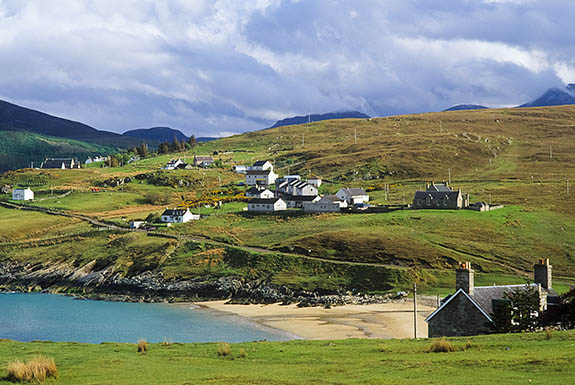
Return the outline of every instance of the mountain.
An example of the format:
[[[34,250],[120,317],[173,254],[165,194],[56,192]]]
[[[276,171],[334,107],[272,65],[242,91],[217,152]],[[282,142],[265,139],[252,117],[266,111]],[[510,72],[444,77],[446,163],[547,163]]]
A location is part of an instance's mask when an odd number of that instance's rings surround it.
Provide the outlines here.
[[[153,128],[141,129],[137,129],[126,131],[121,135],[159,143],[168,141],[169,142],[173,141],[174,138],[178,139],[179,141],[188,139],[188,137],[179,130],[166,127],[151,127]]]
[[[314,114],[302,116],[297,116],[283,119],[276,122],[271,128],[293,125],[302,124],[306,123],[326,120],[339,119],[353,118],[364,119],[370,118],[370,116],[357,111],[339,111],[337,112],[333,112],[322,114]]]
[[[446,109],[442,112],[451,111],[471,110],[485,109],[489,108],[481,105],[469,104],[459,104],[461,105],[456,105]]]
[[[71,139],[62,138],[47,136],[29,132],[17,131],[0,131],[0,173],[9,170],[30,167],[32,162],[37,166],[45,157],[54,157],[58,158],[75,157],[83,161],[89,156],[97,156],[106,155],[118,151],[116,147],[83,142]]]
[[[520,107],[538,107],[547,106],[562,105],[575,104],[575,84],[569,84],[563,88],[551,88],[546,91],[543,95],[536,99],[532,101],[519,106]]]
[[[71,139],[92,143],[115,146],[126,147],[136,144],[138,142],[132,138],[105,131],[101,131],[82,123],[57,117],[41,112],[23,107],[4,101],[0,101],[0,131],[23,131],[56,137]]]

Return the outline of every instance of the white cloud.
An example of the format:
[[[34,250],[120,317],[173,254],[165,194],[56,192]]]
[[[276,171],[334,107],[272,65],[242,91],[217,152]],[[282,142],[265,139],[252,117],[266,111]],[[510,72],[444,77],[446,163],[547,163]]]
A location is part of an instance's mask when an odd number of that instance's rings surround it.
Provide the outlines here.
[[[434,3],[424,0],[397,1],[341,0],[296,1],[290,0],[168,0],[103,0],[95,1],[59,0],[0,0],[0,98],[86,122],[99,128],[119,131],[144,126],[167,125],[201,136],[222,132],[232,133],[269,126],[275,120],[292,115],[356,108],[374,115],[440,110],[453,104],[467,102],[500,105],[526,102],[548,87],[575,81],[575,33],[570,24],[575,5],[557,0],[543,2],[502,0],[480,2],[449,0]]]

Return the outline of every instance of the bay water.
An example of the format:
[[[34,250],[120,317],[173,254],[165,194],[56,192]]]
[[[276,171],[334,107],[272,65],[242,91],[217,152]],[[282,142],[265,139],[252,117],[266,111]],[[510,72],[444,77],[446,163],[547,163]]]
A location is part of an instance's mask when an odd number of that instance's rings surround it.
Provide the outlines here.
[[[291,335],[275,329],[267,328],[249,320],[233,315],[200,308],[191,304],[165,304],[133,303],[87,300],[80,300],[67,296],[38,293],[0,293],[0,337],[25,342],[36,340],[68,341],[92,343],[111,342],[134,342],[143,337],[149,342],[169,341],[174,342],[242,342],[260,340],[278,341],[294,339]]]

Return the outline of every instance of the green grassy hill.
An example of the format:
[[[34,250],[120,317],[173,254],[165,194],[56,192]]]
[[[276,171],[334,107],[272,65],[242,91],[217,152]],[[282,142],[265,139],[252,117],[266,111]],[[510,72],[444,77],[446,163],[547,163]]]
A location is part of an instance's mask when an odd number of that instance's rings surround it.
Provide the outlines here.
[[[193,209],[209,216],[199,221],[161,230],[173,235],[196,236],[238,248],[257,248],[279,255],[286,252],[326,263],[358,264],[367,269],[360,273],[368,280],[367,270],[380,266],[397,270],[404,279],[418,279],[426,290],[443,292],[451,290],[454,284],[451,269],[461,260],[472,261],[482,283],[520,283],[529,278],[533,262],[540,257],[551,258],[559,288],[564,289],[575,280],[575,188],[567,192],[568,183],[575,183],[575,106],[541,108],[457,111],[382,118],[334,120],[263,130],[200,144],[192,152],[147,158],[124,167],[62,171],[28,170],[6,173],[0,177],[0,184],[33,185],[39,196],[49,197],[52,190],[73,190],[71,196],[42,200],[35,205],[88,214],[119,223],[161,212],[166,204],[151,203],[147,198],[150,193],[164,194],[172,206],[184,201],[193,206],[200,202],[231,201],[218,210],[204,207]],[[505,209],[485,213],[467,211],[409,210],[378,214],[352,215],[333,214],[280,216],[254,216],[243,213],[244,203],[236,201],[243,189],[233,186],[243,178],[229,170],[233,164],[248,164],[259,159],[272,159],[280,174],[316,175],[325,178],[322,193],[333,193],[342,186],[366,187],[374,203],[393,204],[409,202],[426,181],[451,179],[451,185],[471,194],[472,201],[483,200],[505,204]],[[340,282],[356,285],[361,276],[350,277],[351,271],[340,272],[336,280],[324,266],[315,271],[307,265],[301,268],[287,268],[270,276],[270,266],[262,266],[262,256],[240,267],[253,276],[260,274],[278,282],[308,287],[332,287]],[[197,259],[182,248],[177,266],[170,265],[169,270],[199,276],[211,269],[220,274],[238,274],[226,251],[202,264],[203,249]],[[195,154],[214,154],[224,165],[220,168],[168,171],[159,169],[172,157],[190,158]],[[17,253],[5,250],[0,257],[33,255],[20,245]],[[130,182],[111,187],[109,181],[131,177]],[[60,252],[53,248],[42,255],[46,258],[57,258]],[[168,262],[159,259],[153,268],[168,269]],[[76,246],[94,239],[89,237],[84,240],[74,240]],[[103,186],[100,192],[94,194],[92,187]],[[383,192],[387,184],[390,194]]]
[[[575,332],[553,332],[549,340],[544,333],[510,334],[447,339],[457,351],[446,353],[431,353],[431,340],[367,340],[256,342],[232,344],[230,355],[218,356],[218,345],[213,343],[181,344],[151,344],[148,353],[137,353],[136,344],[104,343],[99,345],[44,342],[21,343],[9,341],[0,341],[0,384],[12,384],[7,378],[7,363],[17,359],[26,361],[39,353],[54,358],[59,372],[58,380],[49,379],[46,384],[77,385],[100,383],[121,385],[136,384],[398,384],[548,384],[569,385],[575,377],[574,345]]]
[[[77,157],[82,160],[89,156],[108,154],[117,151],[116,147],[88,143],[70,139],[51,137],[33,133],[18,131],[4,131],[0,130],[0,172],[13,169],[30,167],[32,161],[39,166],[40,162],[47,157]]]

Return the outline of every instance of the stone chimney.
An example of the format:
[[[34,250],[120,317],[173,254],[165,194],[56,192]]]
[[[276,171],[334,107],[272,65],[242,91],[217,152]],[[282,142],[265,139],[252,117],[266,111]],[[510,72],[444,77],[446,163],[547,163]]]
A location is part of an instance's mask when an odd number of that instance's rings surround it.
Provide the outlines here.
[[[540,284],[542,288],[547,289],[552,289],[552,265],[550,265],[548,257],[547,259],[540,258],[534,266],[534,282]]]
[[[462,289],[468,294],[472,296],[474,292],[474,272],[471,267],[471,262],[466,262],[464,263],[460,263],[458,268],[456,270],[456,291]]]

